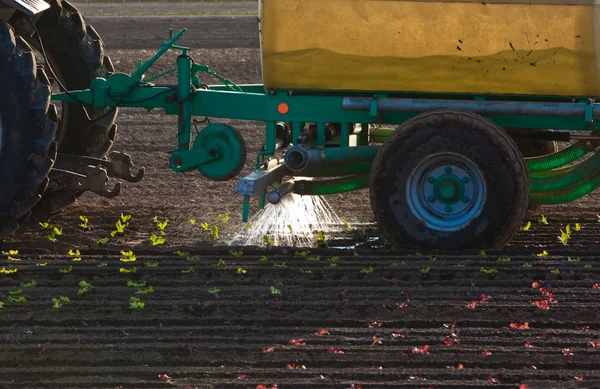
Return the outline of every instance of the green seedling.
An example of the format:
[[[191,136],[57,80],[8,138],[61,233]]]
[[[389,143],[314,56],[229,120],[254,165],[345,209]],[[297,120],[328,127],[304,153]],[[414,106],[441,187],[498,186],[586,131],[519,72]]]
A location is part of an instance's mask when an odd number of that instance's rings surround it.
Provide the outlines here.
[[[209,230],[209,224],[205,222],[206,223],[202,223],[200,224],[201,228],[202,228],[207,231]]]
[[[125,263],[129,262],[133,262],[136,261],[136,257],[132,251],[123,251],[119,252],[124,256],[121,258],[120,257],[120,261]]]
[[[197,224],[197,221],[195,219],[191,219],[189,220],[190,224],[195,225]]]
[[[539,257],[544,257],[549,255],[547,251],[545,250],[543,250],[542,253],[539,253],[535,255]]]
[[[243,252],[242,250],[238,251],[230,250],[230,254],[235,257],[239,257],[243,256]]]
[[[480,267],[480,272],[484,274],[489,275],[495,274],[499,271],[497,269],[493,268],[487,269],[483,267]]]
[[[106,237],[104,238],[102,238],[97,241],[97,244],[105,244],[109,242],[110,240],[110,238]]]
[[[418,271],[422,274],[428,274],[430,271],[430,266],[426,266],[428,267],[422,268]]]
[[[135,267],[134,267],[130,269],[124,268],[120,268],[119,271],[122,274],[133,274],[137,272],[137,268]]]
[[[196,270],[192,267],[189,268],[181,271],[183,274],[188,274],[196,272],[194,271]]]
[[[270,247],[270,246],[274,246],[275,242],[269,236],[265,234],[262,238],[263,242],[264,245]]]
[[[459,263],[455,265],[457,268],[464,268],[465,266],[465,264]]]
[[[522,266],[523,268],[528,269],[532,269],[532,264],[528,263],[524,263]]]
[[[225,262],[221,257],[215,266],[225,266]]]
[[[3,267],[4,268],[0,269],[0,274],[4,274],[6,275],[13,274],[17,273],[18,269],[7,269]]]
[[[306,250],[302,251],[297,251],[295,252],[295,256],[299,256],[304,257],[308,256],[310,253],[310,251]]]
[[[37,285],[36,281],[34,280],[33,280],[29,282],[21,282],[20,287],[36,287]]]
[[[343,221],[344,226],[346,227],[346,231],[352,231],[352,227],[350,225],[348,221]]]
[[[314,262],[319,262],[321,257],[322,256],[315,256],[317,257],[309,256],[305,258],[307,260],[305,261]]]
[[[53,303],[54,303],[53,308],[57,309],[62,307],[64,302],[70,302],[70,300],[69,298],[64,296],[60,296],[59,298],[55,297],[51,299]]]
[[[108,266],[108,263],[101,263],[97,265],[98,268],[102,268]]]
[[[117,234],[119,234],[123,235],[126,227],[127,227],[127,224],[122,222],[120,218],[115,224],[115,228],[117,228],[113,231],[112,231],[110,235],[114,238]]]
[[[369,268],[363,269],[359,272],[362,274],[368,274],[373,273],[374,270],[371,265]]]
[[[72,266],[70,266],[67,268],[59,269],[59,272],[65,274],[67,274],[71,272],[72,270]]]
[[[187,252],[183,252],[185,251],[176,250],[178,251],[175,251],[175,254],[180,257],[188,257],[191,255]]]
[[[270,293],[273,295],[281,295],[281,291],[273,286],[270,286]]]
[[[36,266],[44,267],[48,265],[48,262],[45,262],[41,263],[36,263]]]
[[[511,262],[511,258],[507,257],[503,258],[498,258],[497,261],[503,263],[507,263]]]
[[[1,302],[0,300],[0,309],[4,309],[4,302]]]
[[[538,217],[538,222],[542,224],[546,224],[545,225],[549,224],[545,216],[544,215],[540,215],[539,219]]]
[[[549,272],[554,275],[558,275],[560,274],[560,270],[558,269],[554,269]]]
[[[81,289],[79,289],[77,293],[78,295],[82,295],[88,292],[90,288],[93,288],[93,286],[89,283],[85,281],[80,281],[78,285],[79,285]]]
[[[9,295],[19,295],[23,293],[23,290],[22,289],[18,289],[14,291],[8,291]]]
[[[306,270],[302,268],[299,269],[301,270],[299,270],[301,274],[313,274],[312,270]]]
[[[161,236],[158,236],[154,234],[152,234],[149,239],[152,246],[161,245],[165,243],[165,238]]]
[[[276,268],[283,269],[287,268],[287,266],[285,262],[280,263],[282,264],[276,264],[278,263],[273,264],[273,267]]]
[[[238,269],[237,267],[236,274],[240,275],[241,273],[242,275],[247,273],[247,270],[246,270],[241,267],[239,267]]]
[[[213,225],[212,228],[212,232],[214,240],[219,239],[219,229],[217,225]]]
[[[207,289],[208,293],[212,294],[216,294],[220,292],[222,290],[215,287],[211,287]]]
[[[144,295],[155,292],[154,291],[154,290],[150,285],[148,288],[144,289],[138,289],[135,293],[140,295]]]
[[[227,213],[224,215],[220,214],[218,215],[218,219],[225,223],[227,223],[230,219],[229,214]]]
[[[568,257],[568,262],[573,262],[578,263],[580,262],[580,258],[579,257],[575,258]]]
[[[431,261],[436,261],[437,259],[438,258],[434,256],[430,256],[429,259]]]
[[[586,264],[585,263],[584,268],[589,269],[593,268],[592,267],[592,264]]]
[[[127,282],[127,287],[131,287],[138,288],[144,287],[146,286],[146,282],[144,281],[137,283],[131,280]]]
[[[141,301],[138,297],[130,297],[129,301],[130,309],[142,309],[145,307],[145,303]]]
[[[576,223],[574,226],[574,230],[576,231],[580,231],[581,229],[581,225],[580,223]]]
[[[26,298],[23,296],[16,297],[10,296],[8,296],[7,299],[8,302],[17,303],[23,303],[27,302]]]
[[[328,245],[325,239],[325,233],[322,231],[318,231],[316,241],[317,245],[321,245],[328,246]]]
[[[263,262],[268,261],[268,257],[263,255],[263,257],[262,255],[259,259],[259,261],[261,261]]]
[[[78,225],[83,229],[88,229],[88,225],[89,221],[87,217],[83,216],[79,216],[79,219],[82,223]]]
[[[149,268],[156,268],[160,265],[159,264],[158,262],[153,262],[155,263],[146,263],[146,267]]]
[[[192,262],[196,262],[201,260],[201,257],[199,256],[191,256],[186,258],[186,261]]]
[[[485,256],[487,255],[485,250],[480,250],[479,252],[480,256]]]
[[[520,227],[520,230],[523,231],[529,231],[531,227],[532,224],[531,221],[527,221],[529,222],[524,226]]]

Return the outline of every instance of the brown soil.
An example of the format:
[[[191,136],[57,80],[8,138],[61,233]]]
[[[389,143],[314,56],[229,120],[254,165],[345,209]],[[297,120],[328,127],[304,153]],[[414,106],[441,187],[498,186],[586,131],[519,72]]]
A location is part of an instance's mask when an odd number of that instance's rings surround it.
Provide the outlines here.
[[[366,191],[327,198],[342,219],[366,224],[370,244],[362,241],[357,230],[327,236],[330,246],[341,250],[312,249],[306,256],[294,255],[295,249],[242,249],[234,257],[227,248],[212,248],[206,243],[207,233],[188,219],[219,225],[223,243],[241,228],[241,199],[235,195],[236,180],[224,183],[209,182],[198,173],[176,174],[168,168],[168,153],[175,145],[176,118],[134,109],[121,111],[116,149],[129,152],[138,166],[146,166],[146,177],[138,184],[123,183],[122,195],[109,201],[86,193],[77,204],[51,219],[51,223],[64,229],[56,244],[45,240],[48,232],[33,222],[2,244],[2,250],[19,249],[12,257],[22,261],[0,258],[0,269],[18,271],[0,276],[2,357],[0,388],[254,388],[276,384],[281,388],[476,388],[483,387],[518,388],[521,383],[533,388],[600,387],[600,357],[594,345],[600,335],[597,319],[599,290],[591,287],[600,280],[598,194],[566,206],[544,208],[549,225],[534,221],[530,230],[521,232],[502,253],[398,253],[371,249],[377,242]],[[240,84],[261,82],[259,49],[194,49],[195,61],[209,64],[218,72]],[[119,71],[133,71],[138,57],[149,58],[157,41],[150,39],[144,50],[119,49],[116,28],[97,29],[108,44],[108,51]],[[263,130],[260,123],[234,122],[248,142],[249,160],[242,174],[252,172],[253,159],[262,144]],[[110,233],[121,213],[133,215],[124,236],[117,236],[104,246],[95,243]],[[164,246],[149,247],[148,236],[158,231],[151,218],[169,219]],[[558,243],[556,237],[568,222],[572,228],[577,220],[585,221],[566,247]],[[531,283],[538,280],[557,300],[545,311],[532,303],[546,299]],[[136,262],[121,262],[119,250],[134,250]],[[157,65],[157,72],[174,66],[175,53]],[[137,297],[146,304],[143,309],[130,309],[130,297]],[[529,322],[529,330],[510,329],[510,322]],[[89,230],[78,228],[80,214],[89,217]],[[52,298],[69,297],[60,309],[52,308]],[[429,345],[429,355],[413,354],[412,348]],[[82,280],[93,285],[85,294],[77,295]],[[81,262],[66,254],[71,249],[81,249]],[[470,309],[466,306],[484,295],[492,297]],[[193,258],[175,256],[174,250],[188,251]],[[127,287],[127,281],[146,282],[144,287]],[[218,221],[217,214],[230,213],[229,222]],[[456,323],[454,336],[445,324]],[[135,294],[151,286],[154,293]],[[140,35],[132,26],[126,36]],[[21,285],[35,279],[37,287]],[[27,302],[10,302],[22,295]],[[330,334],[313,334],[325,327]],[[288,343],[301,338],[300,346]],[[270,293],[273,285],[281,294]],[[549,256],[537,256],[545,249]]]

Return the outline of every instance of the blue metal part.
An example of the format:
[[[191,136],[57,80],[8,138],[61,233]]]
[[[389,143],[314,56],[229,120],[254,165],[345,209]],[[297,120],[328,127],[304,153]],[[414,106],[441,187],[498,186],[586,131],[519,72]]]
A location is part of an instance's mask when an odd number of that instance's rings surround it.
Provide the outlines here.
[[[408,205],[414,216],[423,222],[425,226],[435,231],[452,232],[465,228],[471,221],[480,215],[488,195],[483,174],[474,162],[460,154],[446,152],[431,155],[419,162],[412,171],[405,189],[405,193]]]

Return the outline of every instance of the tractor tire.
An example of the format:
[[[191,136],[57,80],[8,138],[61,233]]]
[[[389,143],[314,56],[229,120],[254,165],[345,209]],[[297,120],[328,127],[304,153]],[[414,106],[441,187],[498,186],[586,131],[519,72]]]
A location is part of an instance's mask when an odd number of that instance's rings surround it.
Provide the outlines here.
[[[389,137],[376,156],[371,173],[370,192],[372,210],[379,227],[393,248],[423,247],[449,250],[470,248],[499,249],[508,243],[516,232],[527,210],[529,191],[529,180],[524,160],[516,144],[502,128],[487,118],[468,112],[449,110],[438,110],[419,115],[399,126]]]
[[[69,1],[57,0],[46,0],[51,7],[42,14],[36,23],[49,63],[56,76],[68,90],[88,89],[92,80],[98,77],[107,78],[116,71],[109,57],[104,54],[104,43],[92,26],[86,25],[84,16]],[[102,158],[108,155],[116,137],[117,129],[115,121],[119,109],[99,109],[92,106],[73,103],[62,103],[57,139],[59,153]],[[76,189],[60,187],[60,178],[51,182],[43,198],[34,211],[35,217],[42,218],[54,214],[75,202],[82,193]],[[38,40],[29,27],[30,43],[34,46],[39,46]],[[17,26],[27,29],[27,23],[21,22]]]
[[[56,144],[54,140],[57,126],[57,114],[55,106],[50,104],[51,93],[48,79],[43,69],[37,69],[36,60],[31,47],[19,36],[15,37],[13,28],[0,19],[0,175],[1,179],[0,192],[0,238],[5,238],[18,227],[18,223],[29,215],[30,211],[40,200],[48,184],[48,176],[56,157]]]

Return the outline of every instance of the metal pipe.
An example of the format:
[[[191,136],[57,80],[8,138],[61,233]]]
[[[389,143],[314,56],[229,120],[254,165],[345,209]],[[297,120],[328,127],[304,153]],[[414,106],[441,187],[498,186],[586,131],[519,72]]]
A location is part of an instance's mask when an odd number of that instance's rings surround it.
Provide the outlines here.
[[[593,116],[600,116],[600,104],[586,103],[516,102],[494,101],[468,101],[412,99],[388,98],[376,99],[378,110],[384,112],[423,112],[432,110],[445,109],[465,110],[484,115],[504,115],[508,116],[531,115],[556,116],[584,116],[588,108],[592,107]],[[343,109],[355,111],[370,111],[372,99],[366,98],[344,97],[343,102]]]
[[[369,161],[373,161],[380,147],[378,146],[361,146],[345,148],[320,148],[308,149],[300,145],[291,147],[287,150],[284,156],[284,163],[289,170],[296,171],[302,171],[312,163],[318,163],[325,162],[333,164],[338,163]]]
[[[294,188],[294,181],[290,180],[283,184],[278,188],[268,194],[267,198],[270,204],[277,204],[285,197],[293,192]]]

